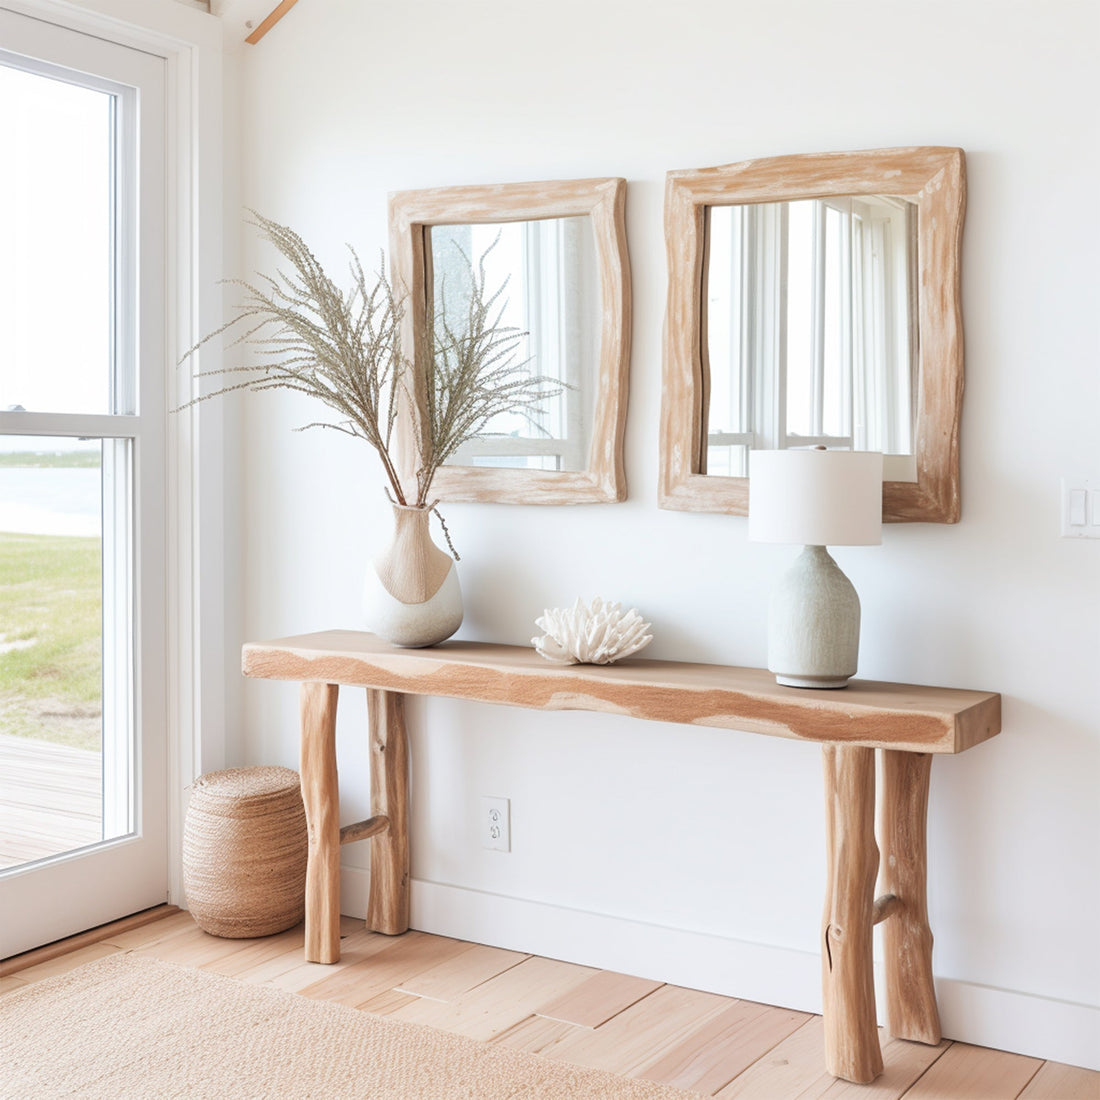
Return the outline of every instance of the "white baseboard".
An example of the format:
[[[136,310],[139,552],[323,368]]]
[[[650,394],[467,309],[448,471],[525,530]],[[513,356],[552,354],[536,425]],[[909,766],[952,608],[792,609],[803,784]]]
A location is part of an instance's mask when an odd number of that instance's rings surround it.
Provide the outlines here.
[[[821,1013],[821,959],[817,954],[667,927],[426,881],[412,880],[412,927],[432,933],[630,974],[733,997],[815,1013]],[[935,980],[944,1036],[960,1041],[1100,1070],[1100,1008],[949,979]],[[341,913],[360,917],[366,914],[368,873],[360,868],[343,867],[341,878]]]

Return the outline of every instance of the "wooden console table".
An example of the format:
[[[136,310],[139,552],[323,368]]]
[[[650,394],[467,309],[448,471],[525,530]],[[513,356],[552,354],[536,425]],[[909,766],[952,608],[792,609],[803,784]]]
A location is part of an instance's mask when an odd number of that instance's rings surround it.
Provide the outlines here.
[[[427,649],[399,649],[363,632],[330,631],[244,646],[242,667],[246,676],[301,682],[301,779],[309,830],[305,951],[307,960],[331,964],[339,959],[339,845],[371,837],[371,865],[367,928],[397,935],[409,927],[408,760],[402,697],[407,694],[443,696],[538,709],[583,710],[629,715],[637,718],[743,730],[822,743],[824,760],[828,875],[822,934],[823,1009],[827,1067],[832,1074],[861,1084],[875,1079],[883,1065],[877,1031],[872,966],[872,926],[884,920],[887,1021],[892,1036],[934,1044],[941,1038],[931,967],[932,938],[926,910],[926,815],[932,753],[960,753],[1000,732],[999,694],[855,680],[844,690],[811,690],[779,686],[765,670],[633,659],[608,667],[552,665],[526,647],[454,642]],[[367,688],[371,758],[371,819],[340,828],[334,720],[339,684]],[[875,749],[884,753],[880,820],[882,859],[875,838]],[[875,898],[875,884],[881,872],[883,894]]]

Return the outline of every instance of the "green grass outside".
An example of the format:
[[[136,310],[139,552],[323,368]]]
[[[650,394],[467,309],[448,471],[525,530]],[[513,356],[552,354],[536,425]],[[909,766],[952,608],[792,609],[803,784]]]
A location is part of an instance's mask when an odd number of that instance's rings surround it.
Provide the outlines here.
[[[0,533],[0,733],[34,738],[86,749],[99,749],[101,741],[101,551],[99,538]]]

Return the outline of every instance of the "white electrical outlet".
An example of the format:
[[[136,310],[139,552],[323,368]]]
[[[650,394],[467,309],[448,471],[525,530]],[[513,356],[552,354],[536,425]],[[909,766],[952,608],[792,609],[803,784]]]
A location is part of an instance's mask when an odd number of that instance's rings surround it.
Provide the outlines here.
[[[481,831],[483,849],[510,852],[510,799],[484,796],[481,800]]]

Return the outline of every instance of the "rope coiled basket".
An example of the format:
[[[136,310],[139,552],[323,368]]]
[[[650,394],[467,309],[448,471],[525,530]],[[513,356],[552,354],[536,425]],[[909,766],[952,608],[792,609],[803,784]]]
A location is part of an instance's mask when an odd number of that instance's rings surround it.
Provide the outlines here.
[[[205,932],[227,938],[244,938],[271,935],[292,927],[304,919],[308,834],[298,772],[280,766],[234,768],[205,774],[195,781],[185,821],[183,852],[183,883],[191,916]]]

